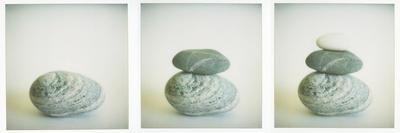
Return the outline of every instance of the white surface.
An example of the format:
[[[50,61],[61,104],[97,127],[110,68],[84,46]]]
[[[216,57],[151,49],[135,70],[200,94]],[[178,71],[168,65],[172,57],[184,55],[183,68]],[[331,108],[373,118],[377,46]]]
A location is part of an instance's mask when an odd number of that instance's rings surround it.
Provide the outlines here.
[[[191,4],[198,3],[207,3],[205,4],[216,3],[220,4],[223,3],[229,3],[234,4],[232,3],[238,4],[238,3],[242,4],[257,3],[262,3],[262,0],[141,0],[141,3],[173,3],[187,3]]]
[[[393,5],[370,5],[310,4],[277,4],[275,12],[275,119],[275,127],[349,127],[353,128],[362,127],[370,128],[377,127],[383,127],[392,128],[394,124],[394,14]],[[299,100],[297,94],[297,88],[301,80],[309,73],[313,71],[305,65],[305,59],[312,51],[319,50],[315,43],[317,37],[323,34],[331,32],[342,32],[351,37],[350,50],[362,59],[364,66],[360,71],[352,74],[366,83],[370,88],[373,98],[372,103],[368,109],[362,113],[351,115],[328,117],[322,117],[311,114],[305,106]]]
[[[6,2],[3,3],[10,4],[127,4],[127,1],[129,0],[2,0]]]
[[[0,1],[0,44],[0,87],[0,117],[2,118],[6,118],[6,85],[5,81],[6,77],[5,66],[5,6],[3,1]],[[6,127],[6,119],[0,119],[0,132],[1,132],[5,131]]]
[[[129,92],[129,127],[131,130],[136,128],[135,132],[140,131],[140,126],[141,112],[140,107],[141,109],[140,100],[141,96],[140,91],[140,65],[136,65],[141,63],[140,60],[140,50],[141,52],[140,45],[141,42],[140,37],[140,1],[128,0],[128,33],[129,37],[128,38],[129,62],[128,67],[129,65],[129,88],[133,88]]]
[[[261,128],[261,27],[261,5],[213,4],[142,4],[142,43],[141,47],[142,76],[141,80],[142,108],[141,126],[145,128],[184,128],[188,127],[207,128],[217,128],[221,127],[240,128]],[[172,63],[173,56],[180,51],[186,49],[194,49],[196,48],[210,48],[218,50],[228,58],[231,62],[231,67],[220,75],[228,79],[236,86],[239,91],[241,100],[235,109],[227,113],[208,116],[192,117],[179,114],[175,110],[167,101],[164,95],[164,88],[169,78],[181,70],[174,67]]]
[[[7,5],[6,10],[6,64],[7,110],[7,129],[85,129],[115,129],[128,128],[128,85],[127,14],[127,10],[126,5]],[[32,104],[29,98],[29,89],[32,82],[40,75],[52,70],[65,70],[80,73],[98,82],[103,87],[106,94],[106,98],[104,104],[96,111],[77,116],[65,118],[54,118],[45,116],[38,111]]]

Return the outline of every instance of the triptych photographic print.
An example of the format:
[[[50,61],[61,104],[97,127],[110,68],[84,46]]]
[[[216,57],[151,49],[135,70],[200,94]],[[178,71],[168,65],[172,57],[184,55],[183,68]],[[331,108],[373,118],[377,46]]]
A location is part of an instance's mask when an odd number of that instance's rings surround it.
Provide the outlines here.
[[[328,132],[332,133],[351,132],[396,133],[400,131],[398,104],[400,97],[398,85],[398,74],[400,15],[400,1],[392,0],[50,0],[0,0],[0,132],[37,133],[41,132],[62,133],[165,133],[188,132],[223,133],[233,132],[244,133],[269,133]]]

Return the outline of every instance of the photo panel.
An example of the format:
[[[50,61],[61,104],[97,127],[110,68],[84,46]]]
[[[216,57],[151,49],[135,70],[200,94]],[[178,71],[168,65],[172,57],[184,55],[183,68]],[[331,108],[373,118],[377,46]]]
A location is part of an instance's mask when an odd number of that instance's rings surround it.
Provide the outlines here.
[[[153,4],[147,3],[141,5],[141,128],[153,128],[262,128],[262,15],[261,4],[201,4],[197,3],[183,4]]]
[[[93,130],[100,129],[128,129],[129,118],[128,101],[128,26],[127,4],[6,4],[6,102],[7,130],[74,130],[89,129]]]
[[[276,3],[275,8],[275,45],[274,80],[275,101],[275,128],[394,128],[395,105],[394,76],[395,71],[394,52],[394,4],[326,4]]]

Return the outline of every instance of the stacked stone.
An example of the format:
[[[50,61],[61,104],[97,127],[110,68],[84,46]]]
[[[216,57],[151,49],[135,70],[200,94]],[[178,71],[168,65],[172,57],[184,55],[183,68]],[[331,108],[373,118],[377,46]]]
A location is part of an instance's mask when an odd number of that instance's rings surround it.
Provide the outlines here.
[[[365,83],[355,77],[354,77],[349,74],[359,71],[362,67],[363,64],[360,58],[347,50],[348,45],[347,44],[346,37],[342,34],[334,33],[336,34],[327,34],[322,36],[317,39],[317,46],[324,50],[319,50],[312,53],[307,57],[306,62],[307,66],[317,71],[312,73],[311,73],[302,80],[299,86],[298,94],[302,103],[314,113],[318,115],[339,115],[353,113],[363,111],[369,106],[371,98],[368,87]]]
[[[192,49],[179,52],[173,59],[173,65],[183,71],[174,75],[168,82],[165,89],[165,94],[168,101],[177,111],[183,114],[193,116],[206,115],[230,111],[236,106],[239,100],[238,92],[233,84],[227,80],[217,75],[217,73],[223,72],[229,68],[230,64],[229,60],[223,55],[216,50],[208,49]]]

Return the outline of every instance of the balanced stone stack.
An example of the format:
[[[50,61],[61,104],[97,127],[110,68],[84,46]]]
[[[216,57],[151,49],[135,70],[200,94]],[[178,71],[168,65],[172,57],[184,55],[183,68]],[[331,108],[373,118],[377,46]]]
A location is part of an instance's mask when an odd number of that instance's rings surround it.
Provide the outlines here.
[[[207,115],[230,111],[236,106],[239,100],[238,92],[233,84],[227,80],[217,75],[217,73],[223,72],[229,68],[230,64],[229,60],[223,55],[216,50],[208,49],[192,49],[179,52],[173,59],[173,65],[183,71],[176,74],[168,81],[165,90],[165,94],[168,101],[177,111],[183,114],[192,116]]]
[[[342,34],[327,34],[322,36],[317,39],[317,46],[324,50],[319,50],[312,53],[307,57],[306,62],[307,66],[317,71],[312,73],[311,73],[302,80],[299,86],[298,94],[302,103],[314,113],[318,115],[339,115],[353,113],[363,111],[369,106],[371,99],[370,91],[365,83],[355,77],[354,77],[349,74],[359,71],[362,67],[363,64],[360,58],[359,58],[348,50],[347,38]]]

